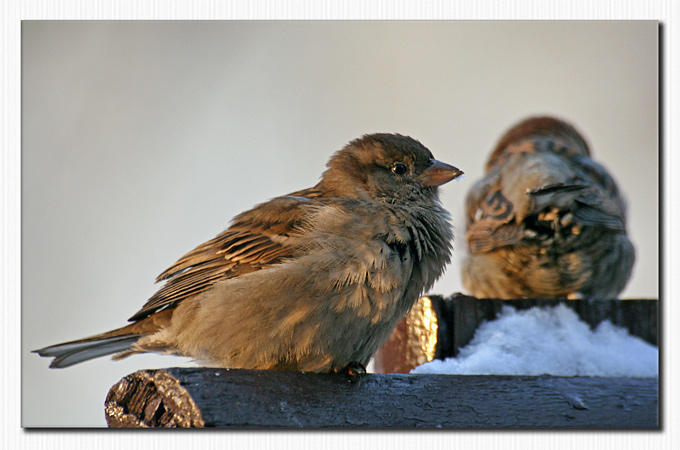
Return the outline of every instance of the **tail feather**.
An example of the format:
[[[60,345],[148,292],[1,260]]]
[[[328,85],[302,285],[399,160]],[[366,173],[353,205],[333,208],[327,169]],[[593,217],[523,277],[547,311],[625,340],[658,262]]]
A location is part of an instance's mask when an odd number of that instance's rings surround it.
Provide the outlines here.
[[[76,341],[60,344],[33,351],[44,357],[52,357],[56,358],[50,363],[50,368],[64,368],[88,360],[103,356],[118,353],[130,349],[140,335],[125,335],[93,340]]]
[[[119,359],[138,352],[137,350],[132,351],[133,345],[140,337],[151,334],[168,325],[173,311],[169,310],[164,310],[138,321],[117,329],[85,338],[54,345],[33,351],[41,356],[56,358],[50,363],[50,368],[63,368],[98,357],[113,354],[120,354],[114,359]]]

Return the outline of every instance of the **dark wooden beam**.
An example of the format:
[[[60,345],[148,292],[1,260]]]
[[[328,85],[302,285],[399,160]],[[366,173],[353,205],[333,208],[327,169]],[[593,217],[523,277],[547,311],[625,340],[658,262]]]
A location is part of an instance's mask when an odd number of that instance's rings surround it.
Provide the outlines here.
[[[357,383],[344,374],[322,374],[276,371],[234,370],[197,368],[172,368],[137,372],[125,378],[111,389],[106,400],[107,421],[110,427],[204,427],[237,428],[518,428],[526,429],[563,428],[658,429],[658,381],[654,379],[505,376],[480,376],[376,374],[362,375]]]

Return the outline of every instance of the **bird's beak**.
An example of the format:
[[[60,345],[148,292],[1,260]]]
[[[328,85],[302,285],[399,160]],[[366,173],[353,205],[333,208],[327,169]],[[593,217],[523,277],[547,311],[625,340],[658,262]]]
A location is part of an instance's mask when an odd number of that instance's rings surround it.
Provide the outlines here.
[[[434,187],[442,185],[464,174],[462,171],[455,167],[434,159],[432,159],[431,164],[419,177],[419,179],[424,186]]]

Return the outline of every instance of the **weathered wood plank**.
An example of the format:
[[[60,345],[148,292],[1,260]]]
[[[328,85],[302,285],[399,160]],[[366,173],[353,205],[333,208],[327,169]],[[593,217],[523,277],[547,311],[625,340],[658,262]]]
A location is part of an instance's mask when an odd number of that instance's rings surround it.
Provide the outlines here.
[[[163,370],[135,372],[112,388],[106,402],[108,426],[259,428],[529,428],[601,428],[658,429],[658,381],[653,379],[532,377],[526,376],[481,376],[374,374],[362,375],[360,383],[352,383],[346,375],[272,371],[173,368]]]

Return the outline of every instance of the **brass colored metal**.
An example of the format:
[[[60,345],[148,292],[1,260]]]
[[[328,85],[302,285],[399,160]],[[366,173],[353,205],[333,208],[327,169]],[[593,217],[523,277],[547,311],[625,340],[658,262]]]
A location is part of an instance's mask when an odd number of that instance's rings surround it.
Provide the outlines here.
[[[397,326],[385,345],[377,352],[374,358],[374,371],[378,373],[406,373],[418,366],[434,359],[437,345],[438,319],[431,300],[427,297],[421,297],[406,316]]]

